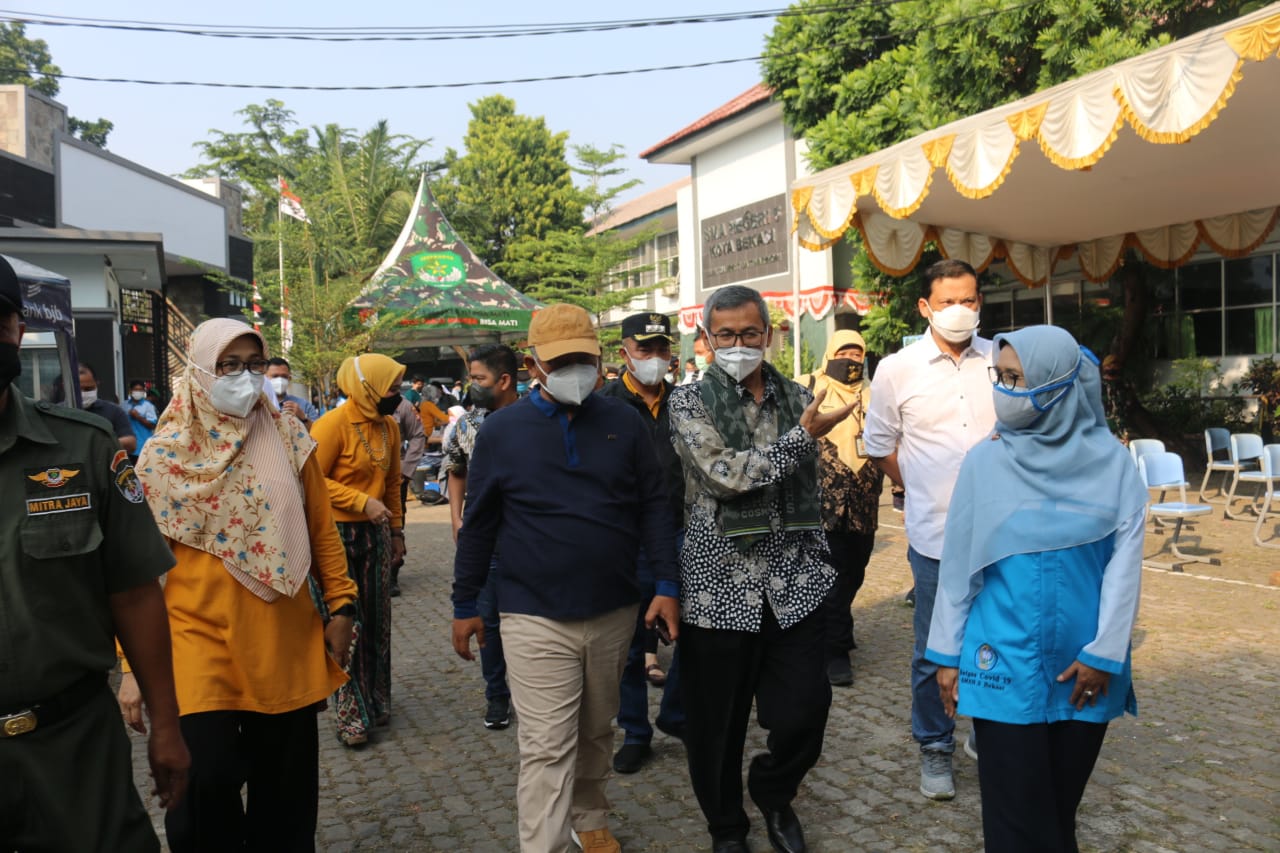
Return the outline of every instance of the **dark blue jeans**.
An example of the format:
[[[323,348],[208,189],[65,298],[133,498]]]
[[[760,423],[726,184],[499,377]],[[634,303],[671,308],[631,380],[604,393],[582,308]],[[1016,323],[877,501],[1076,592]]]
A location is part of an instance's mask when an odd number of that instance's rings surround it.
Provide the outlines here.
[[[620,702],[617,723],[624,732],[624,744],[649,744],[653,735],[653,729],[648,718],[648,687],[645,669],[645,640],[648,629],[644,626],[644,617],[655,593],[655,580],[645,553],[641,551],[637,559],[637,576],[641,590],[642,600],[636,627],[620,683]],[[685,716],[680,698],[679,647],[678,642],[667,675],[657,718],[664,727],[679,728],[684,726]],[[677,553],[683,536],[679,535],[677,545]]]
[[[496,558],[491,561],[487,580],[478,597],[477,604],[484,628],[485,644],[480,650],[481,669],[485,684],[485,692],[486,700],[511,697],[506,678],[506,667],[501,638],[497,585],[499,580],[499,567]]]
[[[940,751],[949,754],[954,752],[954,721],[946,715],[936,680],[937,665],[924,658],[930,629],[939,576],[939,561],[920,554],[909,546],[907,556],[914,577],[916,598],[913,616],[914,640],[911,669],[912,703],[911,717],[913,738],[920,744],[922,750]]]

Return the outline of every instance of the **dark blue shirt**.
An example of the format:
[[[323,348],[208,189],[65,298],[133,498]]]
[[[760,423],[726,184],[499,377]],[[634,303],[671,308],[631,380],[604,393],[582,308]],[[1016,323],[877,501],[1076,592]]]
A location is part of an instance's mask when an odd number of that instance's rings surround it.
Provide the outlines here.
[[[592,393],[569,419],[566,409],[535,393],[489,415],[478,433],[468,469],[466,508],[455,557],[453,597],[456,619],[477,616],[476,600],[488,574],[491,556],[497,549],[504,555],[498,590],[501,610],[559,620],[590,618],[641,601],[635,561],[641,545],[652,563],[659,595],[678,596],[674,527],[667,506],[666,488],[648,427],[630,405]]]

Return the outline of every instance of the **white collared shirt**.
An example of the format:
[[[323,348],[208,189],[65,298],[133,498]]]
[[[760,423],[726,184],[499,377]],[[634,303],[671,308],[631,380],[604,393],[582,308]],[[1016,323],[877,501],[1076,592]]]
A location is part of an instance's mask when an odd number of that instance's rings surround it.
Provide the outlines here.
[[[966,451],[989,434],[996,423],[988,368],[992,363],[993,343],[975,335],[957,362],[939,348],[930,332],[925,337],[881,361],[872,384],[864,435],[866,450],[873,457],[887,457],[895,451],[906,491],[905,524],[910,545],[923,556],[940,560],[947,509]]]

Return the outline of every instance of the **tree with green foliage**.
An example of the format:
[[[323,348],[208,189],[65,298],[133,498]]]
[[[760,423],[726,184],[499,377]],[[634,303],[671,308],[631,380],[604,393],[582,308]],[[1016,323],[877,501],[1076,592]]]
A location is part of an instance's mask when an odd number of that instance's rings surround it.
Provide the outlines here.
[[[633,268],[624,272],[620,270],[637,248],[654,238],[651,232],[625,237],[612,232],[589,235],[580,229],[552,232],[541,239],[525,238],[509,245],[502,270],[509,280],[528,282],[522,291],[543,302],[567,302],[579,305],[598,317],[615,307],[624,306],[637,297],[664,284],[660,283],[647,287],[612,287],[625,282],[629,274],[642,271],[647,268]]]
[[[25,34],[25,26],[22,22],[0,23],[0,84],[12,84],[23,85],[50,98],[56,97],[60,90],[61,69],[54,64],[46,42],[41,39],[28,39]],[[100,148],[105,148],[108,135],[114,127],[112,122],[104,118],[88,121],[71,116],[68,120],[68,130],[72,135]]]
[[[1194,2],[1179,0],[1058,0],[1010,5],[1008,0],[920,0],[911,3],[871,4],[860,8],[781,17],[769,37],[763,69],[765,81],[777,91],[788,124],[809,143],[811,166],[820,170],[888,147],[930,129],[1086,74],[1235,16],[1255,4]],[[884,352],[897,348],[904,329],[922,329],[911,282],[883,274],[868,261],[855,232],[854,280],[860,291],[889,296],[864,321],[869,346]],[[800,11],[830,5],[824,0],[801,0],[790,8]]]
[[[573,183],[573,172],[566,158],[567,132],[553,133],[543,119],[517,114],[514,100],[494,94],[469,105],[472,115],[464,141],[464,153],[447,148],[443,165],[445,177],[434,186],[436,196],[453,227],[474,252],[501,274],[508,245],[525,238],[540,239],[552,232],[577,229],[583,222],[584,199]],[[518,288],[531,282],[511,280]]]
[[[581,188],[586,219],[590,229],[598,229],[612,213],[615,201],[621,194],[641,184],[641,179],[633,179],[607,187],[606,182],[626,173],[626,167],[617,165],[625,156],[625,149],[621,145],[614,143],[606,150],[590,145],[577,145],[571,146],[580,165],[571,167],[573,172],[583,177],[586,185]]]
[[[298,127],[293,113],[279,100],[269,99],[263,104],[250,104],[235,113],[249,129],[234,133],[210,128],[211,139],[195,142],[194,146],[200,154],[200,163],[186,172],[182,177],[193,178],[218,176],[239,184],[245,191],[244,223],[247,230],[255,232],[265,229],[275,218],[279,176],[295,181],[303,163],[313,152],[309,129]]]
[[[585,185],[579,191],[583,206],[590,216],[569,228],[554,230],[541,237],[525,236],[508,244],[504,258],[494,269],[525,293],[544,302],[568,302],[579,305],[599,318],[610,309],[626,305],[635,298],[665,284],[661,282],[644,288],[624,286],[629,275],[650,271],[651,266],[626,266],[643,246],[654,239],[656,232],[650,228],[624,236],[613,230],[600,229],[612,213],[615,199],[621,193],[637,185],[639,180],[629,180],[613,186],[607,182],[626,172],[617,163],[625,157],[622,147],[615,144],[605,151],[588,145],[573,147],[578,163],[571,171],[585,177]]]
[[[347,307],[393,244],[410,210],[420,173],[429,166],[420,155],[429,142],[393,134],[384,120],[362,134],[335,124],[299,129],[292,113],[277,99],[237,111],[249,129],[238,132],[211,130],[212,139],[197,144],[204,162],[185,173],[189,178],[214,174],[239,183],[246,190],[244,226],[255,243],[255,276],[261,295],[259,303],[268,315],[278,317],[282,308],[280,266],[282,252],[287,303],[293,323],[293,345],[288,358],[304,380],[323,385],[345,357],[368,348],[372,331],[357,324]],[[284,177],[301,200],[309,221],[304,223],[278,213],[279,177]],[[280,325],[271,322],[263,330],[274,352],[281,349]],[[228,281],[224,286],[244,290],[248,286]]]

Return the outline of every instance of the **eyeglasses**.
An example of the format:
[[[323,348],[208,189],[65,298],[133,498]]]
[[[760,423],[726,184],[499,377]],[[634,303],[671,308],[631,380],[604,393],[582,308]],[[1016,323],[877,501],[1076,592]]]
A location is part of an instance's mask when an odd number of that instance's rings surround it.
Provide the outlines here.
[[[765,332],[758,329],[748,329],[741,332],[736,332],[729,330],[721,330],[710,335],[716,341],[717,347],[733,347],[739,339],[742,344],[748,347],[758,347],[763,343]]]
[[[215,366],[220,375],[233,376],[238,376],[247,368],[252,375],[264,375],[270,363],[264,359],[253,360],[248,362],[243,362],[238,359],[228,359],[228,360],[216,362]]]
[[[993,365],[988,367],[989,378],[993,385],[998,385],[1008,390],[1012,390],[1018,387],[1025,387],[1025,379],[1023,375],[1015,371],[1009,370],[1003,370]]]

